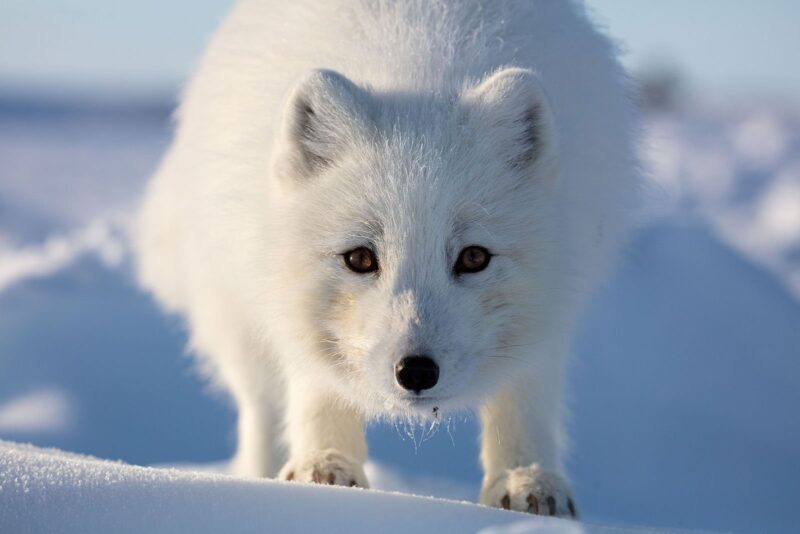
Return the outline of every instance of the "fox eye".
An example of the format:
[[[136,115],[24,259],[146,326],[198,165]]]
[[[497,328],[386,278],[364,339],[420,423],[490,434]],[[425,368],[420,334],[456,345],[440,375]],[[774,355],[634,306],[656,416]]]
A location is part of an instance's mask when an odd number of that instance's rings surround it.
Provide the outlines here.
[[[358,247],[343,254],[344,260],[347,267],[354,272],[361,274],[364,274],[377,271],[378,267],[378,261],[374,252],[370,249],[366,247]]]
[[[473,245],[465,248],[461,251],[453,271],[458,275],[468,273],[475,273],[484,270],[489,264],[492,256],[486,248]]]

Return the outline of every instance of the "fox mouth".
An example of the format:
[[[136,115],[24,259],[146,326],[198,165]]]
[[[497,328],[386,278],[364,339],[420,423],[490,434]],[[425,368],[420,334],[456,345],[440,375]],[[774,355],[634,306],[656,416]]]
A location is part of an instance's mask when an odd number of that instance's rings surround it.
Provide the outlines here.
[[[440,395],[426,394],[426,392],[414,393],[404,391],[398,395],[397,398],[402,401],[412,403],[421,403],[435,401],[443,401],[447,398]]]
[[[415,395],[410,394],[406,395],[398,395],[387,398],[386,403],[387,408],[394,409],[411,409],[418,412],[423,410],[431,412],[435,406],[438,411],[442,404],[447,402],[449,398],[440,396],[428,395]]]
[[[418,413],[426,414],[430,417],[437,418],[441,411],[441,406],[447,399],[437,396],[409,396],[402,399],[408,408]]]
[[[422,405],[434,403],[434,404],[444,400],[439,397],[430,396],[432,397],[407,397],[402,399],[412,405]]]

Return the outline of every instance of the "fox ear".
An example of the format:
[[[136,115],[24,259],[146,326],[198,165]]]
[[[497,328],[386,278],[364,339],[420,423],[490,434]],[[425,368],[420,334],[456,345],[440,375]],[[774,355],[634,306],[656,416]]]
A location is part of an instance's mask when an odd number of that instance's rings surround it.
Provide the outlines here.
[[[342,153],[360,133],[364,132],[369,119],[371,103],[370,95],[337,72],[326,70],[314,70],[296,88],[288,101],[284,115],[281,144],[275,164],[278,175],[293,175],[301,178],[314,176],[324,169],[335,164]]]
[[[473,116],[477,116],[477,123],[486,128],[484,133],[495,150],[514,169],[525,169],[553,155],[555,147],[555,137],[550,106],[537,76],[530,70],[518,68],[504,68],[490,75],[475,86],[466,90],[462,98],[473,110]]]

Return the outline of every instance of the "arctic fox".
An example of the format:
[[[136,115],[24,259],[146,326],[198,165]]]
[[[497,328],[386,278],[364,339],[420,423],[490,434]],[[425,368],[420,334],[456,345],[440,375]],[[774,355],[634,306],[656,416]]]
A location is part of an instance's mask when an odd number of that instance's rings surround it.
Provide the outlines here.
[[[625,231],[638,180],[634,138],[638,124],[614,44],[593,26],[579,1],[312,0],[240,0],[219,29],[181,101],[174,142],[146,191],[137,233],[140,279],[166,309],[183,315],[190,331],[190,346],[211,378],[228,390],[238,406],[238,449],[233,463],[239,473],[298,481],[366,487],[364,419],[379,417],[431,420],[462,409],[476,408],[482,424],[481,459],[485,473],[480,500],[487,505],[547,515],[574,516],[575,506],[561,467],[563,382],[571,328],[584,299],[611,265]]]

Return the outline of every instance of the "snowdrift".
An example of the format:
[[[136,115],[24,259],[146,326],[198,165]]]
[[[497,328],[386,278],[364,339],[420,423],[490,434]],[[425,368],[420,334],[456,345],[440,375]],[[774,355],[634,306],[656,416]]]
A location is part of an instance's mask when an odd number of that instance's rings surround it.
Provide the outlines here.
[[[15,533],[161,533],[178,534],[273,532],[378,533],[409,532],[463,533],[476,532],[547,532],[568,534],[626,532],[634,531],[586,526],[560,519],[528,516],[467,503],[370,490],[309,485],[277,481],[239,478],[225,475],[163,468],[140,467],[0,440],[0,532]]]

